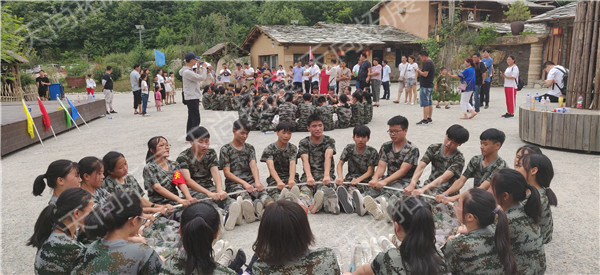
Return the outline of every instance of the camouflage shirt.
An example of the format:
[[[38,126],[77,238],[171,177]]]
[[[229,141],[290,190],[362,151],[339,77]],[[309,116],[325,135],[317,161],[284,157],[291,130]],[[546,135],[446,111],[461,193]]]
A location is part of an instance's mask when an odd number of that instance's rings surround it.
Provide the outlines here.
[[[288,143],[285,149],[279,148],[276,143],[272,143],[265,148],[262,154],[260,161],[265,162],[268,160],[273,160],[275,169],[278,175],[283,182],[287,183],[289,178],[289,174],[290,162],[297,160],[297,153],[298,149],[294,144]],[[267,183],[272,186],[277,185],[275,180],[271,175],[267,179]],[[295,178],[298,179],[298,175],[296,172]]]
[[[334,111],[333,107],[327,105],[323,105],[323,106],[316,107],[316,112],[320,113],[321,116],[323,120],[324,128],[325,131],[329,131],[335,129],[335,124],[333,120],[333,115]]]
[[[413,165],[404,177],[400,178],[393,182],[388,184],[388,186],[400,188],[404,188],[411,180],[418,163],[419,155],[419,149],[409,141],[407,139],[404,146],[395,153],[393,142],[389,141],[383,144],[380,149],[379,154],[380,160],[387,164],[387,177],[398,171],[403,163],[408,163]]]
[[[241,150],[234,148],[232,144],[229,143],[222,146],[220,150],[220,168],[229,167],[232,174],[251,184],[254,183],[252,172],[249,164],[251,160],[256,160],[256,156],[254,147],[248,143],[244,143]],[[230,193],[235,191],[244,190],[243,186],[226,178],[225,180],[226,192]]]
[[[397,275],[412,274],[407,270],[405,268],[400,249],[399,247],[390,249],[386,252],[381,252],[377,255],[376,255],[371,264],[371,268],[376,275]],[[439,273],[443,274],[445,270],[445,266],[440,266],[438,270],[440,271]],[[442,253],[438,250],[437,252],[441,259],[443,259]]]
[[[176,187],[172,182],[174,172],[180,168],[174,161],[167,160],[168,166],[169,167],[168,171],[163,170],[153,159],[144,167],[143,172],[144,185],[148,193],[148,198],[150,202],[157,203],[162,203],[167,199],[154,190],[152,186],[157,183],[175,195],[179,197],[179,193]]]
[[[297,260],[281,266],[270,266],[260,260],[255,262],[252,268],[252,274],[263,275],[269,274],[270,275],[286,275],[297,274],[310,275],[333,274],[341,274],[341,270],[337,261],[336,255],[331,248],[320,248],[313,250],[309,250],[306,255]]]
[[[371,122],[373,115],[373,105],[366,102],[364,102],[364,113],[365,119],[364,124],[369,124],[367,123]]]
[[[95,190],[95,191],[96,192],[91,194],[94,200],[93,199],[93,203],[94,207],[105,204],[107,200],[110,195],[110,193],[103,188],[101,187]]]
[[[238,118],[241,119],[245,119],[249,121],[249,117],[251,112],[251,107],[243,106],[243,107],[241,106],[238,110]]]
[[[499,170],[507,167],[506,163],[499,155],[492,163],[486,167],[482,167],[483,157],[481,154],[476,156],[472,157],[466,169],[462,174],[467,178],[474,178],[474,187],[478,187],[485,181],[491,181],[491,178],[494,173]]]
[[[336,125],[338,129],[342,129],[350,127],[352,118],[352,111],[350,107],[348,106],[339,106],[336,111],[338,116],[337,125]]]
[[[281,104],[278,109],[279,119],[280,122],[286,122],[291,124],[293,128],[295,128],[296,122],[296,115],[298,108],[297,106],[290,102],[286,102],[282,104]]]
[[[320,181],[324,176],[325,150],[329,149],[333,149],[333,154],[336,154],[335,144],[335,140],[329,136],[323,135],[320,143],[316,144],[312,142],[310,136],[304,138],[299,142],[298,159],[304,154],[308,154],[310,169],[315,181]],[[330,176],[333,181],[335,178],[335,165],[334,160],[332,155],[331,160]],[[306,182],[306,174],[302,174],[302,182]]]
[[[110,193],[114,193],[117,191],[132,191],[136,193],[140,197],[144,197],[144,192],[143,190],[133,175],[128,174],[124,178],[125,184],[121,184],[114,179],[109,176],[105,177],[102,187]]]
[[[511,243],[511,247],[516,261],[519,274],[543,274],[546,269],[546,262],[542,236],[540,228],[538,224],[534,223],[533,219],[526,214],[524,207],[520,202],[506,209],[506,213],[509,223],[509,228]]]
[[[185,273],[185,268],[187,259],[185,251],[179,249],[178,252],[171,256],[167,258],[163,264],[162,268],[160,272],[161,275],[179,275]],[[217,263],[217,266],[213,273],[213,274],[218,275],[234,275],[238,274],[234,271]],[[196,270],[192,275],[200,275],[201,273]]]
[[[212,110],[213,108],[214,94],[212,93],[204,92],[202,98],[202,104],[205,110]]]
[[[273,119],[274,117],[277,113],[277,107],[272,106],[268,106],[261,111],[258,129],[261,131],[265,132],[266,131],[270,131],[274,130]]]
[[[365,120],[364,107],[362,103],[358,102],[350,104],[352,113],[351,124],[353,126],[363,125]]]
[[[103,238],[94,242],[86,249],[81,251],[79,256],[80,264],[73,270],[77,274],[157,274],[161,271],[162,261],[157,253],[145,243],[134,243],[123,240],[108,241]]]
[[[379,160],[379,156],[377,150],[371,146],[367,146],[365,150],[359,154],[356,149],[356,144],[348,144],[344,149],[340,157],[340,160],[346,162],[348,165],[348,172],[345,177],[344,181],[350,181],[361,176],[367,172],[369,166],[377,166]],[[370,176],[362,182],[368,182],[371,178]]]
[[[306,132],[307,130],[307,118],[315,112],[315,106],[314,106],[310,103],[300,103],[298,106],[298,112],[297,131],[302,131]]]
[[[442,251],[445,257],[447,267],[449,272],[453,274],[504,274],[504,268],[499,258],[495,242],[495,231],[491,225],[487,227],[474,230],[468,233],[459,235],[451,239],[442,247]]]
[[[52,232],[46,241],[42,245],[42,246],[37,252],[35,260],[35,274],[70,274],[76,262],[78,255],[81,250],[85,249],[84,245],[63,233]]]
[[[552,240],[553,226],[553,221],[551,208],[547,194],[545,188],[540,188],[542,189],[538,189],[540,195],[542,210],[542,214],[540,222],[540,227],[544,245],[548,243]]]
[[[466,162],[463,155],[458,149],[452,156],[446,156],[443,151],[444,147],[442,143],[437,143],[429,146],[420,161],[421,161],[427,164],[431,163],[432,167],[430,177],[424,182],[424,186],[439,177],[447,171],[451,171],[453,175],[448,181],[441,184],[431,190],[434,194],[438,194],[444,192],[451,186],[453,182],[459,178]]]
[[[214,149],[210,148],[203,154],[200,160],[196,159],[190,147],[179,154],[176,160],[180,168],[189,170],[190,175],[191,179],[203,187],[213,192],[216,190],[216,187],[212,180],[212,176],[210,170],[213,167],[219,167],[217,155]]]
[[[243,98],[243,96],[239,94],[235,95],[234,95],[232,100],[233,104],[233,109],[237,111],[239,111],[240,110]]]

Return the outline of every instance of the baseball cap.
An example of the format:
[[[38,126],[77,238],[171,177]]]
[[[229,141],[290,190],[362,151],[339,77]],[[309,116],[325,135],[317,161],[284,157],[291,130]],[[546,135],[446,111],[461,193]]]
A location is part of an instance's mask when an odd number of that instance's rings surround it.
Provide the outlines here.
[[[187,63],[188,62],[193,59],[200,59],[200,57],[199,57],[193,52],[189,52],[185,55],[185,59]]]

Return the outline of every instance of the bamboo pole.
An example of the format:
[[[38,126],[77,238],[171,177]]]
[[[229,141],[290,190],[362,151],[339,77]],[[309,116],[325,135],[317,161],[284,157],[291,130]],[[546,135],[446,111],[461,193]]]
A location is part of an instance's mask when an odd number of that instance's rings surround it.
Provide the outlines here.
[[[599,23],[598,20],[600,17],[600,9],[597,1],[589,5],[595,8],[594,16],[590,22],[592,35],[591,40],[590,56],[587,71],[588,69],[588,80],[585,91],[584,103],[583,107],[588,108],[592,106],[592,92],[593,86],[594,74],[598,74],[594,70],[595,66],[598,61],[597,59],[596,50],[598,46],[597,39],[598,41],[598,27]]]
[[[591,45],[592,29],[593,24],[590,20],[594,14],[594,4],[585,0],[587,6],[586,11],[585,17],[583,23],[585,27],[583,39],[584,44],[583,47],[583,54],[582,59],[585,62],[590,62]],[[581,71],[580,73],[582,81],[581,80],[579,89],[574,90],[575,94],[572,98],[574,99],[572,103],[576,106],[577,99],[580,94],[584,94],[588,83],[587,65],[586,67],[585,65],[580,67]]]
[[[579,67],[575,60],[581,60],[583,44],[583,36],[584,30],[582,21],[584,21],[585,14],[586,8],[586,3],[582,1],[577,3],[576,14],[574,22],[574,31],[572,40],[573,46],[573,56],[576,58],[571,58],[570,75],[568,83],[567,90],[566,106],[570,107],[574,107],[572,100],[575,88],[577,83],[581,83],[581,74],[579,74]]]
[[[595,75],[595,86],[594,90],[595,94],[594,101],[592,105],[592,109],[600,109],[600,55],[600,36],[599,34],[596,42],[597,42],[597,49],[596,57],[597,59],[595,60],[596,64]],[[596,7],[599,11],[600,9],[600,2],[596,2],[597,7]],[[600,32],[600,25],[596,30],[596,32]],[[600,20],[600,16],[597,16],[596,19],[598,21]]]

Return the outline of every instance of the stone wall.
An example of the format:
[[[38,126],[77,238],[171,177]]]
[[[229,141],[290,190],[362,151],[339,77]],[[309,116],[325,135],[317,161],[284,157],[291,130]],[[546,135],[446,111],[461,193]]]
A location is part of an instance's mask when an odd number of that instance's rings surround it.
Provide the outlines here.
[[[504,80],[500,75],[500,72],[504,72],[508,66],[506,62],[506,58],[511,55],[515,57],[517,67],[518,66],[521,78],[527,86],[528,82],[527,77],[529,71],[530,45],[499,45],[491,47],[492,53],[491,55],[494,60],[494,78],[492,84],[494,86],[503,86]]]

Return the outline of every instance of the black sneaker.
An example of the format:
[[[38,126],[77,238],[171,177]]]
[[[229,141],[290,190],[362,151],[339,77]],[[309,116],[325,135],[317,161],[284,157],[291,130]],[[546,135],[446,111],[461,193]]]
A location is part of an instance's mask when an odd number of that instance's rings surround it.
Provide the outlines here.
[[[109,112],[111,113],[115,113],[116,115],[117,112],[113,110]]]
[[[420,120],[422,121],[415,123],[418,125],[427,125],[428,124],[428,120],[422,119],[424,120]]]
[[[428,123],[432,123],[432,119],[430,118],[428,118],[427,121]]]
[[[502,117],[507,118],[509,115],[509,113],[505,113],[505,114],[500,117]]]
[[[339,202],[341,205],[344,212],[350,214],[354,212],[354,208],[347,190],[344,186],[339,186],[337,189],[337,193]]]
[[[246,263],[246,256],[243,250],[239,249],[235,257],[231,262],[228,267],[233,270],[237,272],[239,272],[241,269]]]
[[[106,115],[110,115],[110,111],[109,113],[107,110]]]
[[[510,118],[514,117],[514,114],[508,114],[507,113],[506,118]]]

